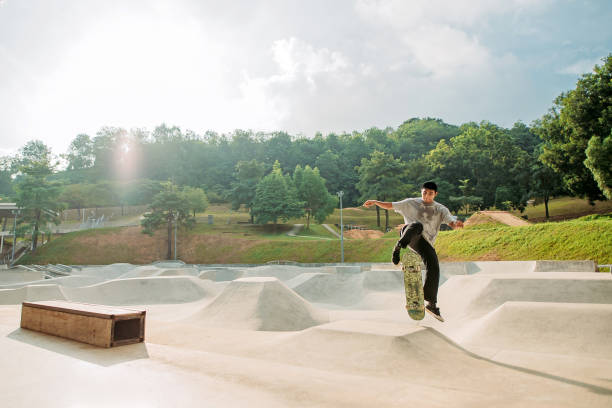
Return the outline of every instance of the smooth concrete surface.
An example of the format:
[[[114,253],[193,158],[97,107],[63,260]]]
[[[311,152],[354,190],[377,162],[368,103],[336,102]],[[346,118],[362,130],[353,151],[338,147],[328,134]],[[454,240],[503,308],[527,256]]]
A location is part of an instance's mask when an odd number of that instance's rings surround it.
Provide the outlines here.
[[[438,299],[445,324],[428,316],[421,322],[412,321],[405,311],[401,270],[391,264],[374,264],[349,272],[335,266],[266,265],[251,267],[185,265],[179,261],[140,266],[123,264],[74,268],[70,277],[43,280],[27,272],[0,271],[0,349],[3,355],[0,376],[0,405],[10,407],[335,407],[612,407],[612,275],[588,271],[589,262],[500,262],[449,263],[441,265],[443,280]],[[143,308],[147,311],[145,343],[104,349],[19,328],[21,301],[55,299]]]

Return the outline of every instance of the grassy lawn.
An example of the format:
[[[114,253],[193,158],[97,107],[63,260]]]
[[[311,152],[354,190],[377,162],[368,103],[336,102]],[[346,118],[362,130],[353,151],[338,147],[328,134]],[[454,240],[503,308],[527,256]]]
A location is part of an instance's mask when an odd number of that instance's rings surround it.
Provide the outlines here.
[[[178,254],[180,259],[188,263],[262,263],[275,260],[290,260],[298,262],[340,262],[340,241],[321,225],[311,223],[310,229],[301,228],[296,238],[287,235],[295,223],[306,224],[306,219],[292,220],[289,224],[248,225],[249,216],[246,211],[230,211],[228,206],[212,206],[213,224],[208,224],[208,212],[198,215],[198,223],[191,231],[178,231]],[[496,224],[483,224],[457,231],[440,232],[436,245],[440,261],[485,260],[590,259],[602,264],[612,263],[612,217],[595,214],[570,221],[542,223],[524,227],[512,227]],[[55,236],[50,243],[39,248],[35,254],[27,254],[20,263],[106,264],[118,262],[144,264],[166,258],[167,242],[165,230],[160,230],[152,237],[142,234],[140,227],[118,227],[81,231]],[[378,239],[345,239],[345,262],[388,262],[397,237],[397,231],[393,230]],[[374,209],[350,208],[343,210],[344,223],[376,228],[376,213]],[[581,202],[574,199],[554,200],[556,210],[566,212],[573,208],[582,211]],[[390,211],[390,226],[394,227],[404,221],[395,213]],[[339,221],[339,210],[325,221],[332,226]],[[608,204],[604,202],[598,210],[605,210]],[[381,212],[381,221],[384,226],[384,212]],[[539,207],[533,207],[530,211],[537,211]]]
[[[587,200],[574,197],[563,197],[554,199],[549,202],[549,214],[552,220],[562,220],[576,218],[585,215],[595,213],[612,213],[612,200],[604,201],[597,201],[591,206]],[[545,221],[545,208],[544,204],[539,204],[535,206],[528,206],[523,213],[516,211],[511,212],[518,216],[527,215],[530,222],[541,222]]]
[[[601,220],[587,221],[579,220],[562,222],[544,223],[523,227],[513,227],[493,225],[489,227],[485,224],[478,227],[440,233],[436,246],[441,260],[455,261],[479,259],[484,260],[535,260],[539,259],[558,260],[588,259],[596,261],[601,264],[607,264],[612,262],[612,220]]]

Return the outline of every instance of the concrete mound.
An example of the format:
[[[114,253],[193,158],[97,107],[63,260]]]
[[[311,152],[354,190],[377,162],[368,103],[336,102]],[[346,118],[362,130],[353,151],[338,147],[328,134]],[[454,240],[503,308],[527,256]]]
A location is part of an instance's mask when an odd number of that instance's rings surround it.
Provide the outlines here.
[[[584,356],[612,358],[612,351],[608,339],[612,329],[612,304],[583,304],[528,302],[507,302],[482,318],[461,340],[462,344],[479,347],[540,353],[553,353],[568,356]]]
[[[124,263],[116,263],[112,264],[103,266],[90,266],[84,267],[77,273],[80,275],[101,277],[107,279],[115,279],[138,267],[135,265]]]
[[[26,283],[40,280],[44,279],[44,275],[42,271],[27,270],[19,268],[20,269],[8,270],[0,271],[0,284],[5,285],[19,283]]]
[[[253,352],[252,357],[277,361],[294,366],[314,368],[326,372],[341,372],[354,376],[401,379],[412,384],[434,384],[445,389],[472,391],[495,390],[494,400],[484,404],[456,406],[505,406],[505,401],[516,392],[516,388],[533,390],[534,394],[524,395],[525,399],[519,406],[549,406],[538,404],[539,395],[558,392],[560,388],[555,381],[547,377],[514,369],[475,355],[433,328],[406,324],[351,320],[342,320],[308,329]],[[563,393],[571,394],[572,390],[564,390]]]
[[[364,274],[347,274],[345,275],[339,274],[313,273],[309,278],[298,284],[296,279],[296,284],[291,287],[298,294],[310,302],[347,306],[354,305],[360,302],[364,297],[364,289],[363,284],[364,278]]]
[[[612,281],[607,275],[598,273],[570,272],[556,273],[551,272],[542,274],[526,273],[499,275],[483,275],[455,276],[450,279],[440,288],[439,296],[441,307],[450,315],[458,317],[479,317],[510,301],[535,302],[612,304]],[[461,296],[456,295],[461,292]]]
[[[0,290],[0,304],[6,305],[15,304],[20,304],[25,301],[59,300],[66,300],[66,298],[60,287],[56,284],[52,284],[50,285],[32,285],[15,289],[8,289]]]
[[[199,276],[199,271],[196,267],[167,268],[163,268],[149,265],[145,266],[138,267],[120,276],[121,279],[128,278],[148,277],[159,276]]]
[[[274,277],[281,281],[287,281],[296,277],[304,273],[305,269],[312,272],[319,272],[319,268],[308,268],[291,265],[264,265],[245,269],[243,277]]]
[[[162,271],[158,268],[153,266],[143,266],[141,267],[137,267],[119,276],[118,278],[123,279],[135,278],[148,277],[156,276]]]
[[[244,275],[244,271],[240,269],[229,267],[216,267],[212,268],[208,268],[200,272],[198,276],[200,279],[207,280],[211,280],[217,282],[232,281],[240,278]]]
[[[48,279],[44,279],[30,282],[22,283],[18,283],[6,285],[0,285],[0,289],[14,289],[24,287],[30,285],[41,285],[56,284],[65,287],[79,287],[92,285],[98,283],[103,282],[105,279],[93,276],[86,276],[74,275],[72,276],[68,276]]]
[[[549,260],[538,260],[536,261],[486,261],[464,262],[449,262],[440,264],[441,279],[440,283],[443,283],[452,276],[459,275],[467,275],[479,273],[484,274],[498,274],[519,273],[542,272],[596,272],[596,265],[594,261],[582,260],[569,261]]]
[[[197,277],[200,273],[198,269],[196,268],[195,268],[186,267],[182,268],[163,269],[156,275],[159,276],[193,276]]]
[[[157,277],[122,279],[113,280],[91,286],[79,288],[64,288],[64,292],[71,301],[109,305],[133,305],[173,303],[187,303],[214,296],[219,292],[213,283],[203,281],[193,277],[181,276],[174,277]]]
[[[388,270],[372,270],[364,272],[365,273],[363,284],[364,288],[372,290],[380,291],[399,290],[404,289],[403,272],[399,269],[392,269]]]
[[[201,323],[228,328],[265,331],[297,331],[328,322],[329,318],[327,313],[312,306],[276,278],[245,278],[234,280],[225,289],[214,301],[199,312],[187,319],[194,323]]]

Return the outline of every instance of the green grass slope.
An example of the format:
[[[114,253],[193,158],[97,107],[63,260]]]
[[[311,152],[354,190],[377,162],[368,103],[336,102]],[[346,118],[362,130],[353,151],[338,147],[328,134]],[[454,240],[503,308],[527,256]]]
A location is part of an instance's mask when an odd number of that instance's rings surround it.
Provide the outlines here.
[[[436,245],[440,261],[491,260],[533,260],[540,259],[557,260],[590,259],[602,264],[612,263],[612,219],[604,216],[590,217],[571,221],[538,224],[522,227],[513,227],[485,224],[461,230],[440,232]],[[263,263],[276,260],[287,260],[312,263],[340,261],[340,241],[319,226],[313,226],[310,231],[299,233],[300,237],[287,237],[290,226],[280,225],[275,229],[270,226],[232,225],[212,225],[198,224],[194,231],[178,233],[178,258],[188,263]],[[21,263],[45,264],[50,263],[75,264],[107,264],[121,262],[144,264],[165,258],[167,241],[162,230],[152,237],[142,234],[139,227],[126,227],[84,231],[66,234],[61,236],[21,259]],[[390,255],[397,238],[397,231],[391,231],[379,239],[344,240],[345,262],[390,262]]]
[[[579,220],[554,223],[545,223],[522,227],[494,226],[483,225],[473,228],[440,233],[436,246],[442,260],[535,260],[539,259],[556,260],[568,260],[587,259],[594,260],[601,264],[608,264],[612,262],[612,221],[608,219],[598,219],[589,221]]]

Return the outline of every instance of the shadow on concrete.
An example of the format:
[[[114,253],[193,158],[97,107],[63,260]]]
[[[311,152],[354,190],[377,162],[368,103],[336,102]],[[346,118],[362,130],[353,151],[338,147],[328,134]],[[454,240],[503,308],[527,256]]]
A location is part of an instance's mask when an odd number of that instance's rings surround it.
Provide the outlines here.
[[[81,360],[101,366],[107,367],[136,360],[150,358],[145,343],[140,343],[110,348],[102,348],[68,339],[58,337],[25,329],[20,328],[8,333],[7,338],[70,357]]]
[[[579,387],[581,387],[595,393],[602,395],[612,395],[612,389],[610,389],[595,385],[571,379],[566,378],[551,374],[531,369],[513,365],[497,361],[479,355],[468,350],[454,341],[450,338],[433,328],[427,326],[423,326],[432,333],[459,350],[476,359],[513,370],[524,373]]]

